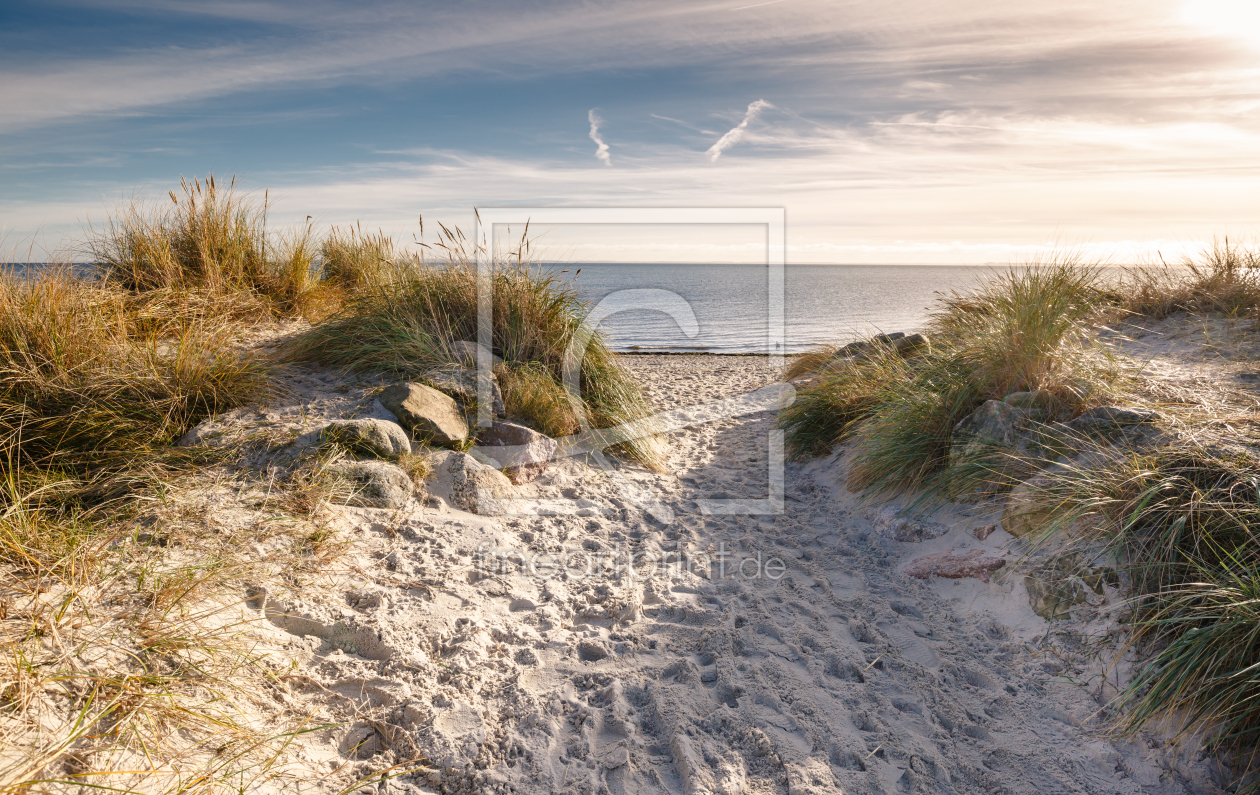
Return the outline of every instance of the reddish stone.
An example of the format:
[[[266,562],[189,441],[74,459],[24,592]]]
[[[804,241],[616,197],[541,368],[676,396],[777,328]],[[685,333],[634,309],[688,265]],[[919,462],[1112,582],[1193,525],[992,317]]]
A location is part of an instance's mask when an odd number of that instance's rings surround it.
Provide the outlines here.
[[[906,566],[903,570],[908,576],[924,579],[934,576],[955,579],[972,577],[988,584],[992,573],[1004,566],[1006,562],[1003,558],[988,555],[982,550],[976,549],[965,552],[947,551],[917,558]]]
[[[971,532],[972,535],[979,540],[983,541],[997,529],[997,524],[990,524],[975,528]]]

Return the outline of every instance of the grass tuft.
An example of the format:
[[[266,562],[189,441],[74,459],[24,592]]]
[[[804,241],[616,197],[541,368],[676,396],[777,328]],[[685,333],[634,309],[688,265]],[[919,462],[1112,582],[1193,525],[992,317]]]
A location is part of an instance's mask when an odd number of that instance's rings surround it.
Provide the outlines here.
[[[493,353],[505,361],[501,367],[505,401],[511,415],[556,436],[574,430],[582,420],[597,428],[610,427],[650,415],[640,388],[597,333],[587,348],[581,369],[579,418],[570,407],[561,385],[564,359],[569,344],[582,329],[587,307],[571,286],[556,274],[519,259],[495,263],[490,278],[493,314]],[[373,280],[348,299],[342,310],[301,336],[290,348],[292,360],[414,378],[463,360],[454,344],[477,339],[478,296],[475,254],[468,251],[456,233],[443,233],[448,259],[434,263],[412,257],[394,264],[390,280]],[[647,466],[659,468],[662,457],[658,441],[650,437],[624,443],[619,451]]]
[[[1108,291],[1117,305],[1130,314],[1158,319],[1180,312],[1199,314],[1219,313],[1228,317],[1253,316],[1260,310],[1260,250],[1231,242],[1227,237],[1217,241],[1196,260],[1189,259],[1178,266],[1162,265],[1126,271]]]
[[[1124,621],[1145,661],[1115,706],[1120,709],[1113,728],[1128,735],[1155,723],[1170,727],[1178,737],[1203,736],[1209,746],[1233,756],[1242,775],[1260,772],[1260,678],[1260,509],[1260,461],[1247,451],[1174,435],[1155,448],[1142,452],[1099,450],[1048,471],[1028,498],[1046,518],[1045,535],[1071,531],[1074,547],[1108,548],[1131,583],[1132,610]],[[1254,782],[1239,792],[1260,792],[1260,782]]]
[[[798,458],[819,454],[846,440],[854,443],[855,455],[850,485],[878,492],[924,486],[935,488],[946,486],[949,447],[954,426],[988,400],[1001,400],[1011,392],[1045,390],[1054,394],[1067,417],[1087,407],[1118,376],[1112,363],[1091,343],[1092,322],[1099,314],[1103,299],[1097,290],[1098,270],[1065,260],[1001,272],[971,291],[945,296],[927,328],[932,349],[904,359],[890,348],[878,347],[864,359],[850,359],[820,374],[817,381],[804,387],[780,419],[791,453]]]

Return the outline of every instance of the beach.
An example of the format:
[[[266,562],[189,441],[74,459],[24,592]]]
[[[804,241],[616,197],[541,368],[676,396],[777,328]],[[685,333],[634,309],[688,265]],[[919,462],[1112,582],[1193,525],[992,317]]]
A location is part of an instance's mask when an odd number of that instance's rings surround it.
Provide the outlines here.
[[[926,541],[900,541],[892,514],[904,501],[871,503],[845,489],[843,456],[786,464],[782,513],[727,516],[700,514],[697,499],[766,499],[767,445],[775,414],[765,412],[688,427],[670,434],[666,474],[617,461],[608,473],[594,459],[559,461],[516,495],[578,505],[568,516],[479,516],[423,496],[401,511],[338,506],[328,530],[347,544],[330,571],[291,587],[254,595],[242,617],[263,629],[275,654],[292,660],[283,700],[290,714],[309,708],[339,725],[304,738],[279,788],[322,791],[312,776],[345,783],[393,761],[424,760],[404,775],[379,783],[378,792],[1015,792],[1135,793],[1211,791],[1209,764],[1188,762],[1150,737],[1111,742],[1098,734],[1101,711],[1117,690],[1086,646],[1084,622],[1047,622],[1033,612],[1017,564],[1027,548],[994,525],[1001,507],[952,503],[921,520]],[[664,354],[624,358],[659,410],[705,403],[775,383],[762,357]],[[310,370],[287,383],[294,399],[260,414],[244,411],[222,418],[225,428],[312,426],[351,412],[372,389]],[[991,579],[912,579],[901,570],[912,559],[942,551],[979,551],[1004,562]],[[212,518],[221,528],[260,522],[266,510],[246,516],[239,502]]]

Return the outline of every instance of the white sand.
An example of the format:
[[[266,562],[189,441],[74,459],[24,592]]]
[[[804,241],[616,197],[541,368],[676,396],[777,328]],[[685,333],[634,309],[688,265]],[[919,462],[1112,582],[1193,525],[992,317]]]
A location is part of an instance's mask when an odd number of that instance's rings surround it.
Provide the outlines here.
[[[510,518],[477,516],[417,503],[405,512],[341,507],[332,527],[352,543],[336,576],[251,602],[250,616],[267,619],[272,639],[297,661],[285,699],[295,705],[328,703],[321,715],[348,724],[310,736],[298,749],[304,766],[327,779],[299,790],[334,790],[374,768],[415,757],[425,760],[423,771],[379,784],[379,792],[752,793],[1169,793],[1213,791],[1208,763],[1190,763],[1146,738],[1115,744],[1096,736],[1097,713],[1114,690],[1101,684],[1071,621],[1049,625],[1030,610],[1009,536],[999,530],[980,543],[968,531],[996,520],[992,508],[951,506],[930,517],[950,530],[929,542],[899,543],[873,531],[864,507],[843,486],[843,464],[833,458],[787,465],[783,514],[760,516],[702,516],[697,499],[766,498],[770,412],[674,432],[667,476],[620,464],[619,471],[674,514],[670,523],[652,517],[592,462],[567,461],[520,491],[527,496],[587,500],[579,515]],[[660,409],[671,409],[751,391],[776,381],[759,358],[712,356],[640,356],[627,359]],[[317,427],[321,417],[352,415],[360,387],[336,387],[336,379],[300,374],[293,379],[296,398],[267,412],[267,421]],[[905,561],[929,552],[982,547],[1011,561],[992,582],[910,579],[897,570]],[[667,562],[650,570],[582,572],[594,555]],[[544,555],[534,575],[514,565],[489,573],[482,553],[492,547],[503,557]],[[338,752],[348,735],[391,750],[354,763]],[[546,553],[570,555],[575,571],[546,571]],[[784,566],[779,578],[764,576],[766,562]]]

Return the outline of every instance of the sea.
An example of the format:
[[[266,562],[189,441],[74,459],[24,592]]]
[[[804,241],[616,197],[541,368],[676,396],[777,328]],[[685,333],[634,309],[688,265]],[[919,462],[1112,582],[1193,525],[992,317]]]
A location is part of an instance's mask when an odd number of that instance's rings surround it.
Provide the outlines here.
[[[768,351],[769,303],[769,267],[761,265],[581,263],[542,266],[572,286],[599,314],[599,327],[614,350],[621,352],[763,354]],[[783,272],[783,354],[799,353],[822,343],[843,343],[882,332],[910,332],[921,329],[940,294],[971,288],[987,276],[1005,270],[1007,266],[839,265],[788,265]],[[0,264],[3,268],[34,274],[43,266],[31,263]],[[84,276],[92,273],[92,266],[83,265]]]
[[[552,266],[594,307],[607,300],[602,311],[621,310],[602,318],[599,326],[614,350],[625,352],[716,353],[766,353],[768,348],[769,301],[769,269],[762,265],[646,264],[615,264]],[[799,353],[821,343],[842,343],[884,332],[910,332],[921,329],[941,293],[968,289],[990,275],[1006,270],[1006,266],[840,265],[788,265],[784,268],[783,354]]]

